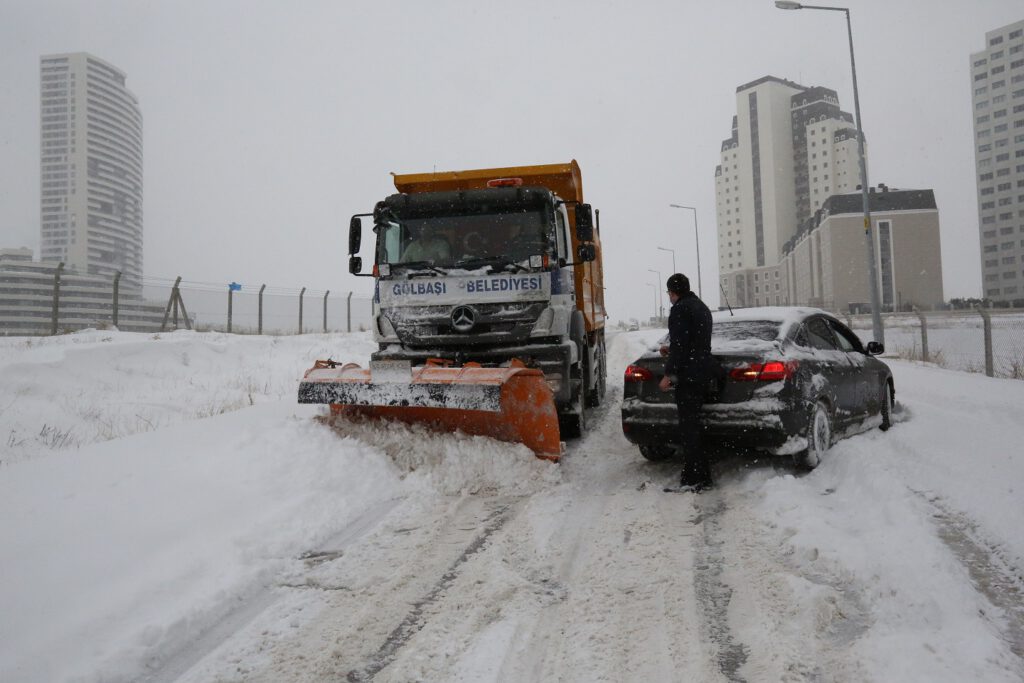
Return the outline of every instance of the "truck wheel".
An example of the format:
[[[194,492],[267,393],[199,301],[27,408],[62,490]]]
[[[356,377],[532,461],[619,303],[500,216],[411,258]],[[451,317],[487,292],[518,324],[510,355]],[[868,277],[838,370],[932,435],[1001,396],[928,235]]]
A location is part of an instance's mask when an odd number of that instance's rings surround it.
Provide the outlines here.
[[[583,397],[584,392],[582,385],[575,391],[575,398],[572,404],[565,413],[559,414],[560,429],[564,437],[569,438],[580,438],[584,435],[586,428],[585,402]]]
[[[603,350],[603,346],[599,343],[595,349],[593,365],[594,371],[592,374],[593,378],[593,385],[587,393],[587,407],[596,407],[601,404],[604,393],[605,362]],[[591,376],[590,369],[588,366],[587,376]]]
[[[600,405],[606,393],[606,377],[607,373],[605,344],[604,343],[603,336],[599,336],[595,350],[595,361],[594,384],[587,396],[587,405],[591,407],[595,407]]]

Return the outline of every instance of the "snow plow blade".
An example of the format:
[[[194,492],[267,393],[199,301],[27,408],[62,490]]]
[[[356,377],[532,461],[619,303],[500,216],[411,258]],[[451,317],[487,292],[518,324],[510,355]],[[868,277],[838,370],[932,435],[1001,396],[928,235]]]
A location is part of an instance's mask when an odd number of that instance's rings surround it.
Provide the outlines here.
[[[409,424],[423,424],[439,431],[458,431],[526,445],[540,458],[557,461],[562,454],[558,418],[552,392],[540,370],[526,367],[515,359],[507,367],[483,367],[474,362],[453,368],[440,361],[430,360],[426,365],[413,368],[407,361],[371,361],[370,368],[319,360],[306,373],[299,386],[298,403],[329,404],[333,415],[353,415],[397,420]]]

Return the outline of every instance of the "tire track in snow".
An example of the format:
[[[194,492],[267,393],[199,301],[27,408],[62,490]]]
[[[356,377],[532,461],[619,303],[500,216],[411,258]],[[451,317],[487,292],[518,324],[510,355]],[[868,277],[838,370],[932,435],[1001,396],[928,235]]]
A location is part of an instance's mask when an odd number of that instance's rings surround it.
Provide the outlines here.
[[[278,589],[292,587],[268,585],[254,590],[218,619],[201,631],[182,648],[171,654],[149,675],[141,680],[145,683],[171,683],[178,680],[204,658],[230,639],[285,597]],[[324,550],[309,551],[298,558],[319,560],[326,557],[336,557],[344,552],[344,548],[366,535],[403,501],[400,497],[381,501],[367,509],[338,533],[323,544]]]
[[[735,683],[747,683],[738,671],[747,661],[747,649],[734,638],[728,623],[728,612],[733,590],[721,579],[725,562],[724,556],[721,518],[726,508],[721,492],[712,491],[699,495],[695,504],[700,513],[699,521],[703,530],[702,541],[698,547],[697,565],[694,579],[697,597],[700,603],[702,620],[708,636],[717,649],[716,660],[719,669],[726,679]]]
[[[425,626],[424,614],[426,609],[441,598],[444,593],[455,581],[459,574],[460,567],[471,557],[480,551],[495,532],[502,528],[510,517],[511,503],[498,504],[482,521],[483,529],[461,553],[425,596],[413,604],[412,608],[403,620],[389,635],[385,641],[371,658],[369,663],[360,669],[352,669],[345,678],[352,683],[370,680],[397,658],[399,652],[412,637]]]
[[[965,515],[950,508],[940,497],[919,491],[913,491],[933,508],[932,516],[940,539],[951,551],[968,572],[975,588],[991,602],[1004,615],[1002,620],[993,620],[1013,653],[1022,660],[1022,670],[1024,670],[1024,572],[1012,566],[1001,557],[997,548],[992,547],[977,531],[977,524]]]

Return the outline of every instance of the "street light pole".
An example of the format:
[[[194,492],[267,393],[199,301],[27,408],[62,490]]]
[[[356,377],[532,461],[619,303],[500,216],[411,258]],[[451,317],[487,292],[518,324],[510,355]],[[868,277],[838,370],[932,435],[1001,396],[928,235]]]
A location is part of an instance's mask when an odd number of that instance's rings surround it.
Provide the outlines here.
[[[695,229],[695,241],[697,264],[697,273],[698,295],[703,300],[702,294],[700,261],[699,238],[699,234],[697,214],[697,210],[695,207],[670,204],[670,207],[675,208],[693,210]]]
[[[664,315],[663,306],[663,297],[660,292],[660,289],[656,288],[657,300],[656,313],[659,319],[663,319]],[[648,269],[648,271],[657,275],[657,283],[662,283],[662,277],[660,271],[653,269]]]
[[[849,8],[805,5],[787,0],[776,0],[775,4],[777,8],[789,10],[812,9],[831,11],[841,11],[845,14],[848,31],[856,121],[858,136],[858,150],[862,196],[863,219],[868,259],[869,285],[871,299],[873,335],[875,340],[884,344],[884,331],[880,315],[881,307],[874,240],[871,227],[869,189],[864,148],[864,137],[861,120],[850,14]]]
[[[673,273],[678,272],[676,268],[675,255],[675,251],[674,249],[662,247],[658,246],[657,249],[664,251],[671,252],[673,267]]]
[[[653,314],[656,320],[658,317],[658,287],[651,283],[645,283],[649,286],[653,288],[654,294],[654,309]]]

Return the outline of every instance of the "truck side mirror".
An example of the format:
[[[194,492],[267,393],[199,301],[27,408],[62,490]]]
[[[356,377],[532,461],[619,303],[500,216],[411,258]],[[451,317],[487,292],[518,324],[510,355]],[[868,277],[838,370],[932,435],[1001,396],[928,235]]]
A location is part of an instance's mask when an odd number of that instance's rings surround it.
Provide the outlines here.
[[[590,204],[581,203],[576,206],[575,211],[576,233],[578,241],[585,242],[589,242],[593,241],[593,234],[594,228],[592,208]]]
[[[577,256],[577,262],[593,262],[596,258],[596,247],[592,244],[583,244],[578,247]]]
[[[351,274],[356,275],[360,275],[362,270],[362,258],[357,256],[351,256],[349,260],[349,270]]]
[[[352,255],[359,253],[361,242],[362,223],[359,216],[352,216],[350,221],[349,242],[349,254]]]

